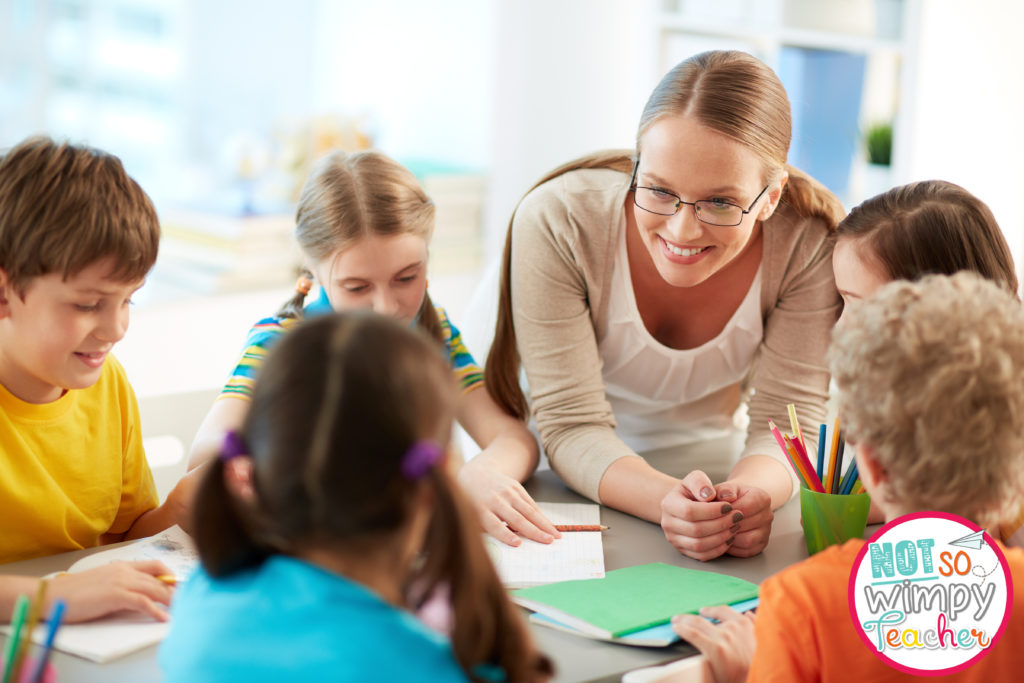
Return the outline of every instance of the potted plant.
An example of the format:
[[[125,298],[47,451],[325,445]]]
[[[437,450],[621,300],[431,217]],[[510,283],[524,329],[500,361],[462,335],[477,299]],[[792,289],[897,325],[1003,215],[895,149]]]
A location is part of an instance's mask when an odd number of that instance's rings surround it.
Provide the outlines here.
[[[889,166],[891,162],[892,142],[892,124],[887,122],[873,124],[867,128],[864,138],[868,162],[874,165]]]

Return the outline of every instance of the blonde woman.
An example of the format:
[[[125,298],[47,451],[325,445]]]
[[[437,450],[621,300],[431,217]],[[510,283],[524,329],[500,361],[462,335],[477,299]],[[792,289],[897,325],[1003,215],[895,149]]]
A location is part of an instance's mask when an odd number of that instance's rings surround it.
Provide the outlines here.
[[[840,307],[832,276],[830,231],[842,216],[841,204],[826,188],[786,163],[792,127],[788,99],[776,75],[759,60],[740,52],[707,52],[684,61],[666,75],[650,97],[640,121],[635,153],[606,153],[574,161],[552,172],[523,199],[512,220],[506,244],[496,336],[487,364],[488,387],[499,404],[523,418],[532,410],[545,451],[555,471],[574,489],[605,504],[661,525],[669,542],[684,554],[704,561],[726,553],[741,556],[757,555],[768,541],[774,512],[795,492],[794,481],[768,431],[768,419],[788,425],[786,405],[793,402],[806,425],[823,420],[829,378],[823,355]],[[750,391],[746,444],[736,444],[734,419],[746,389]],[[517,384],[520,358],[529,384],[529,407]],[[656,454],[661,465],[682,475],[681,480],[640,456]],[[815,434],[804,434],[811,449]]]

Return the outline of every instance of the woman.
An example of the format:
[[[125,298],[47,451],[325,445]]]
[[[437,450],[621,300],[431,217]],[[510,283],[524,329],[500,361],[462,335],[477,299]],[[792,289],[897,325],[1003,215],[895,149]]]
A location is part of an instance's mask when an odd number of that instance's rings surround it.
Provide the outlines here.
[[[702,560],[728,553],[744,557],[760,552],[768,541],[773,513],[796,489],[789,468],[782,462],[767,427],[768,419],[788,424],[786,405],[793,402],[807,425],[823,420],[829,378],[823,355],[841,304],[833,282],[829,233],[843,214],[839,201],[820,184],[785,163],[792,129],[788,99],[775,73],[745,52],[706,52],[682,62],[665,76],[647,102],[638,130],[636,155],[607,153],[574,161],[552,172],[523,199],[512,220],[505,248],[498,323],[486,371],[489,392],[508,410],[524,418],[528,408],[517,382],[520,355],[530,388],[530,406],[551,465],[570,486],[593,499],[662,525],[668,540],[683,554]],[[738,461],[730,439],[743,388],[750,390],[748,438]],[[681,480],[650,465],[638,452],[664,459],[684,476]]]

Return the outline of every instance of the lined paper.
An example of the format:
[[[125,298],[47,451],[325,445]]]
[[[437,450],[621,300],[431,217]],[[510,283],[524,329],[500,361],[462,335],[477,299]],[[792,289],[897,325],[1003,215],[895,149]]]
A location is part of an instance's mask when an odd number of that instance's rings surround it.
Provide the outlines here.
[[[605,577],[602,531],[588,532],[562,532],[562,539],[557,539],[550,544],[542,544],[523,538],[520,547],[511,547],[489,536],[485,537],[489,553],[505,586],[509,588],[520,588],[567,580],[601,578]],[[539,502],[538,506],[553,524],[600,524],[600,509],[598,505],[585,503],[561,503]]]

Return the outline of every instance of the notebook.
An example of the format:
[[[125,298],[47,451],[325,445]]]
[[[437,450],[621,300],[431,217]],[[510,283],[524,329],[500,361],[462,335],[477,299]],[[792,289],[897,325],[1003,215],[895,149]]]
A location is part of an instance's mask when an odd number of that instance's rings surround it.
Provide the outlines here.
[[[651,563],[611,571],[602,579],[567,581],[512,591],[512,598],[516,603],[581,632],[602,639],[614,639],[668,623],[673,615],[684,613],[697,613],[701,607],[737,603],[758,597],[758,585],[724,574],[673,566],[663,563]]]
[[[123,612],[85,623],[61,625],[53,645],[56,649],[82,658],[101,663],[115,659],[160,642],[168,631],[169,623],[156,621],[149,617],[138,613]],[[186,577],[198,566],[198,557],[191,539],[180,527],[174,526],[154,536],[131,543],[88,555],[71,566],[67,572],[79,572],[116,561],[160,560],[178,577]],[[46,624],[36,627],[32,635],[33,642],[41,645],[45,642]],[[0,632],[10,635],[11,627],[0,625]]]
[[[488,551],[504,585],[509,588],[519,588],[575,579],[601,578],[605,576],[602,532],[598,531],[562,532],[562,537],[549,544],[538,543],[525,538],[519,547],[509,546],[489,536],[484,537]],[[562,503],[540,502],[538,506],[553,524],[600,524],[600,509],[598,505],[585,503]]]

